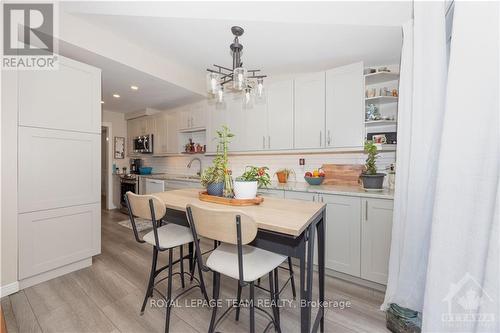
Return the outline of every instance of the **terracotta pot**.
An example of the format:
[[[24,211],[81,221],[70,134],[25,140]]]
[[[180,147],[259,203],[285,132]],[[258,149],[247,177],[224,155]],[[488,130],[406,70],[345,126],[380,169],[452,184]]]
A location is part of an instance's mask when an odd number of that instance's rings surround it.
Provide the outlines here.
[[[287,183],[287,179],[288,179],[287,173],[283,172],[277,172],[276,175],[278,179],[278,182],[281,183]]]

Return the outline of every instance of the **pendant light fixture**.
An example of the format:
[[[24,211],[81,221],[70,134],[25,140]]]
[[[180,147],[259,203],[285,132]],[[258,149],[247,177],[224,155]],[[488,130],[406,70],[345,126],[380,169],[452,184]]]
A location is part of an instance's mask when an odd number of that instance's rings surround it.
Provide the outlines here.
[[[251,108],[253,95],[257,95],[257,98],[262,99],[264,95],[264,86],[263,79],[267,76],[257,74],[261,70],[247,70],[241,61],[243,46],[239,41],[239,37],[243,35],[244,29],[235,25],[231,29],[234,36],[233,42],[230,46],[231,54],[233,59],[232,68],[229,68],[214,64],[215,69],[207,69],[207,92],[209,96],[216,99],[216,104],[224,103],[224,95],[226,88],[230,87],[234,92],[243,92],[243,102],[246,109]]]

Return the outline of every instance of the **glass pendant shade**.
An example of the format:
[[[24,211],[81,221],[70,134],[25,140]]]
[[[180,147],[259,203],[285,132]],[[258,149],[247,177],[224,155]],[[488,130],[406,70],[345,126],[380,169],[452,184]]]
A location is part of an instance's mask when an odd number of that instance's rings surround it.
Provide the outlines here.
[[[208,74],[207,72],[206,85],[207,93],[211,94],[212,95],[216,95],[218,91],[220,86],[219,83],[219,78],[220,78],[219,74],[210,72]]]
[[[253,107],[253,97],[251,88],[246,87],[245,90],[243,97],[243,108],[246,109],[252,109]]]
[[[244,89],[245,87],[246,78],[247,76],[246,69],[241,67],[239,67],[234,69],[233,74],[233,89],[240,91]]]
[[[224,103],[224,92],[223,88],[219,85],[217,89],[216,98],[216,103]]]
[[[264,89],[263,78],[258,78],[257,81],[256,92],[256,96],[259,98],[263,98],[265,93]]]

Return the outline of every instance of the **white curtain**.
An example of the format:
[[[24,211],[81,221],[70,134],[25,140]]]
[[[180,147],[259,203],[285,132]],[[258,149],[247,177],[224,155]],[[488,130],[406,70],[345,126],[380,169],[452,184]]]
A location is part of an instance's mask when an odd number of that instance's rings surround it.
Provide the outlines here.
[[[400,77],[400,95],[398,115],[398,135],[396,185],[393,225],[388,284],[384,303],[381,308],[385,310],[390,303],[396,303],[401,306],[422,312],[430,236],[439,149],[444,112],[446,79],[447,72],[445,18],[444,0],[439,2],[414,2],[414,19],[403,26],[403,44]]]
[[[423,332],[500,332],[499,218],[500,195],[499,190],[500,159],[499,62],[499,2],[464,2],[456,1],[455,6],[451,44],[445,117],[443,124],[432,226],[431,238],[423,312]]]

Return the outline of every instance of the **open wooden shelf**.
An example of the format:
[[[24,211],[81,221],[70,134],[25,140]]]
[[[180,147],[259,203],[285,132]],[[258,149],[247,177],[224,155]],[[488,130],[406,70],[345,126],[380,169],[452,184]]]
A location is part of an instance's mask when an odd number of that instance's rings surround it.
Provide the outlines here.
[[[365,121],[365,125],[367,126],[371,125],[375,126],[380,125],[378,126],[385,125],[396,125],[397,123],[397,121],[395,120],[374,120],[372,121]]]
[[[378,104],[397,103],[398,101],[398,97],[390,96],[377,96],[375,97],[365,98],[365,102],[368,104]]]
[[[391,81],[398,80],[399,78],[399,73],[391,72],[377,72],[375,73],[366,74],[365,77],[365,84],[368,85],[374,84]]]

